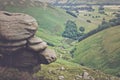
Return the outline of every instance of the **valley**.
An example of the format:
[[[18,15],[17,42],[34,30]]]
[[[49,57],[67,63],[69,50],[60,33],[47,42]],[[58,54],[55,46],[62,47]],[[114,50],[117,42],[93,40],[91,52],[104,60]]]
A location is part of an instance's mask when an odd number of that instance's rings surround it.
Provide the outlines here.
[[[98,5],[92,5],[92,7],[88,5],[80,5],[76,7],[77,6],[66,6],[68,5],[62,6],[57,6],[56,8],[57,2],[55,6],[55,1],[51,2],[48,1],[48,3],[40,1],[39,5],[33,2],[29,2],[29,0],[28,0],[28,4],[27,1],[23,6],[21,5],[13,5],[19,3],[14,1],[14,4],[10,5],[8,5],[9,3],[5,5],[2,6],[4,6],[2,10],[5,10],[11,12],[24,13],[28,14],[32,16],[37,20],[39,27],[36,36],[40,37],[41,38],[46,42],[48,43],[49,47],[55,50],[57,55],[58,59],[57,61],[49,65],[42,65],[42,66],[41,70],[37,73],[33,74],[36,76],[41,80],[120,80],[120,50],[120,24],[115,25],[115,28],[111,21],[110,27],[86,38],[79,42],[78,39],[85,34],[86,34],[93,30],[98,28],[103,25],[104,22],[106,28],[106,24],[110,23],[110,20],[119,19],[119,17],[116,17],[116,14],[119,14],[120,10],[120,5],[106,5],[102,6]],[[79,34],[78,36],[77,34],[77,39],[74,39],[62,36],[62,35],[65,30],[67,26],[67,21],[70,21],[74,23],[69,25],[71,25],[75,24],[76,28],[76,30]],[[84,3],[88,2],[90,4],[102,4],[103,1],[104,3],[104,0],[100,1],[98,0],[97,1],[93,0],[68,0],[69,2],[67,3],[77,3],[81,1]],[[83,78],[83,75],[84,71],[88,71],[86,72],[93,78],[91,79],[87,79]],[[74,10],[79,7],[80,8],[85,6],[85,10]],[[83,27],[84,29],[82,32],[79,27]],[[119,2],[119,0],[115,0],[115,3]],[[65,3],[61,1],[61,4]],[[69,13],[65,12],[69,10]],[[105,0],[107,2],[110,0]],[[62,77],[64,79],[61,79],[61,75]]]

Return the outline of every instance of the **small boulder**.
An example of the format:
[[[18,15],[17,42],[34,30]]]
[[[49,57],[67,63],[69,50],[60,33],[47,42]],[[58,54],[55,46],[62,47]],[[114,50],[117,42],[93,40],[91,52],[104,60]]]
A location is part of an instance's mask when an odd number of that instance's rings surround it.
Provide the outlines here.
[[[90,79],[89,73],[88,73],[85,69],[82,75],[82,78],[85,79]]]
[[[64,80],[65,77],[63,76],[58,76],[58,80]]]

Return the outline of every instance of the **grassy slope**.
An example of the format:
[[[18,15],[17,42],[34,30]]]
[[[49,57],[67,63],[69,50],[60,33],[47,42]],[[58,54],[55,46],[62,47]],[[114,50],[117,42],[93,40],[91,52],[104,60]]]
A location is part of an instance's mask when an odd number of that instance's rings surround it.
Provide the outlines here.
[[[116,27],[114,27],[103,31],[92,36],[78,43],[76,46],[77,49],[74,54],[75,54],[74,61],[80,64],[83,64],[90,67],[100,69],[106,72],[111,73],[115,75],[119,73],[120,71],[120,63],[119,65],[120,57],[120,53],[119,55],[120,51],[120,26]]]
[[[39,71],[39,72],[35,74],[38,78],[39,76],[39,80],[60,80],[58,79],[60,75],[61,76],[64,76],[64,80],[85,80],[87,79],[83,79],[77,76],[82,76],[82,75],[85,69],[88,73],[90,77],[91,75],[94,79],[95,80],[109,80],[107,79],[116,80],[120,80],[119,78],[114,77],[110,75],[105,74],[97,70],[93,70],[79,65],[77,64],[66,61],[60,59],[59,58],[56,62],[49,65],[41,65],[42,67],[41,71]],[[90,78],[89,80],[91,80]]]
[[[53,44],[58,45],[63,44],[60,42],[64,39],[61,36],[61,35],[64,30],[65,26],[64,24],[65,24],[67,20],[71,20],[75,21],[76,25],[77,23],[78,28],[82,26],[85,27],[85,33],[86,33],[96,28],[101,22],[104,17],[105,17],[107,21],[108,20],[114,16],[108,15],[110,16],[107,16],[103,14],[99,14],[97,10],[99,8],[95,7],[95,12],[87,12],[85,11],[80,13],[78,18],[74,18],[68,14],[63,10],[58,8],[52,7],[48,5],[47,7],[41,6],[39,7],[24,7],[23,5],[22,9],[20,5],[20,7],[17,7],[15,4],[15,7],[9,7],[11,6],[6,7],[6,10],[13,12],[19,12],[26,13],[32,16],[37,19],[39,25],[39,29],[37,33],[37,36],[41,37],[43,39],[48,42]],[[92,18],[92,16],[100,16],[100,18]],[[91,14],[91,16],[84,16],[84,14]],[[91,20],[91,23],[88,23],[87,20]],[[108,10],[111,11],[110,9],[109,9],[105,11],[107,12]],[[42,5],[42,3],[40,4]]]
[[[39,25],[39,29],[37,33],[37,37],[38,36],[42,38],[48,42],[51,42],[55,44],[60,42],[59,41],[63,38],[61,37],[60,37],[63,31],[65,26],[64,25],[67,20],[72,19],[72,20],[75,19],[71,16],[65,13],[65,11],[57,8],[51,7],[50,6],[46,8],[40,7],[31,7],[27,8],[29,7],[24,8],[16,7],[8,7],[5,9],[11,12],[19,12],[26,13],[32,16],[37,19]]]

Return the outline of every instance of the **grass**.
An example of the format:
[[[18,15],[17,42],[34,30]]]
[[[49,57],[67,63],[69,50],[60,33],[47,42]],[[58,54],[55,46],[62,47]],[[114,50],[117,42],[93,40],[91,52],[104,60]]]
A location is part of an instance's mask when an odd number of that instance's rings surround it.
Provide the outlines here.
[[[102,21],[104,17],[106,21],[108,21],[114,17],[112,14],[112,13],[117,11],[119,9],[114,10],[109,8],[105,8],[105,13],[108,15],[98,13],[98,8],[100,7],[96,6],[92,6],[94,7],[92,8],[96,10],[92,12],[84,11],[80,12],[79,16],[78,17],[75,21],[78,27],[82,26],[85,27],[85,33],[86,33],[98,27],[99,24],[101,24]],[[88,19],[89,21],[90,19],[91,23],[87,22]]]
[[[74,54],[75,55],[74,60],[76,62],[80,64],[82,63],[83,64],[90,67],[102,70],[108,73],[109,73],[109,71],[113,74],[117,74],[120,70],[119,65],[120,67],[119,61],[120,61],[119,57],[120,57],[120,30],[119,31],[120,27],[120,26],[112,28],[111,28],[103,31],[92,36],[78,43],[76,46],[77,49]],[[117,72],[113,72],[113,73],[109,70],[114,70]]]
[[[41,71],[40,71],[37,73],[35,75],[40,78],[42,77],[43,78],[39,80],[58,80],[59,76],[65,76],[63,77],[67,80],[73,80],[75,76],[75,75],[79,74],[83,72],[79,65],[74,63],[73,63],[63,60],[60,59],[56,61],[56,62],[49,65],[41,65],[42,68]]]
[[[64,23],[69,19],[75,19],[69,15],[64,12],[66,11],[56,8],[52,7],[48,7],[45,9],[41,7],[27,7],[23,8],[17,7],[8,7],[5,9],[11,12],[19,12],[26,13],[32,16],[36,19],[38,23],[40,28],[45,29],[47,31],[54,33],[54,34],[61,35],[61,34],[64,29]]]
[[[45,8],[43,7],[17,7],[18,6],[14,7],[9,6],[5,8],[7,9],[5,10],[12,12],[19,12],[26,13],[34,17],[37,21],[39,25],[39,29],[36,35],[40,37],[46,41],[55,45],[58,46],[62,44],[63,38],[61,36],[64,30],[66,21],[69,20],[73,20],[77,24],[78,30],[81,26],[85,27],[85,33],[86,33],[98,27],[98,26],[101,22],[104,17],[106,17],[107,21],[108,20],[113,16],[108,16],[101,14],[100,15],[97,11],[98,7],[96,8],[95,6],[95,12],[85,12],[85,11],[80,13],[78,18],[75,18],[66,13],[64,10],[57,8],[49,6]],[[92,16],[100,16],[100,18],[92,18]],[[84,16],[84,14],[91,14],[91,16]],[[91,23],[88,23],[87,20],[91,20]]]
[[[40,80],[59,80],[59,76],[63,76],[64,78],[64,80],[72,80],[76,79],[81,80],[86,80],[82,78],[82,75],[85,69],[88,73],[90,77],[91,76],[96,80],[106,80],[110,78],[114,78],[112,77],[114,76],[108,75],[103,73],[98,70],[93,70],[89,68],[87,68],[83,66],[81,66],[75,63],[69,62],[65,60],[58,59],[57,61],[49,65],[41,65],[41,67],[42,67],[40,71],[34,74],[35,77],[36,75],[39,79]],[[119,80],[119,78],[115,77],[113,77],[117,79],[114,80]]]

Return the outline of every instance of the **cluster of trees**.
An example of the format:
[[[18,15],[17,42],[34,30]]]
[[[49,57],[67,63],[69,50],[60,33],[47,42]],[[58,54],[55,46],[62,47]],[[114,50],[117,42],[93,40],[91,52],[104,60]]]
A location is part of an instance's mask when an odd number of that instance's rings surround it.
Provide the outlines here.
[[[77,26],[74,21],[68,20],[65,25],[65,27],[66,25],[65,30],[62,34],[62,36],[68,38],[76,40],[78,40],[79,37],[83,35],[85,30],[84,27],[80,27],[79,30],[81,31],[78,31]]]
[[[118,14],[117,13],[116,18],[109,20],[109,22],[105,21],[105,19],[103,19],[102,23],[98,26],[99,27],[91,31],[86,34],[83,35],[79,37],[78,41],[81,41],[86,38],[98,32],[111,27],[116,27],[114,26],[120,25],[120,14]]]
[[[109,20],[109,24],[112,26],[115,26],[120,25],[120,13],[119,13],[115,15],[116,17],[116,18]]]
[[[92,8],[92,6],[80,7],[73,7],[75,6],[67,7],[62,7],[64,6],[60,7],[68,11],[75,11],[84,10],[91,11],[89,12],[96,10]]]
[[[116,17],[112,19],[107,22],[107,20],[106,22],[104,18],[101,24],[100,24],[98,28],[106,28],[115,26],[120,25],[120,14],[117,14],[115,15]]]

